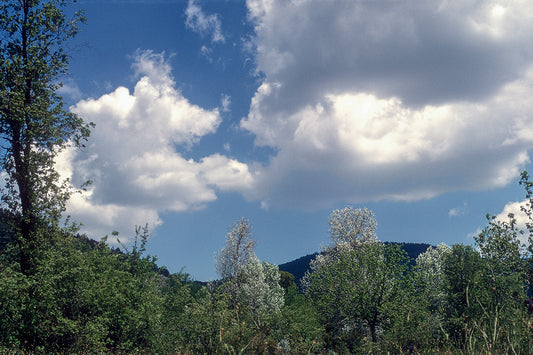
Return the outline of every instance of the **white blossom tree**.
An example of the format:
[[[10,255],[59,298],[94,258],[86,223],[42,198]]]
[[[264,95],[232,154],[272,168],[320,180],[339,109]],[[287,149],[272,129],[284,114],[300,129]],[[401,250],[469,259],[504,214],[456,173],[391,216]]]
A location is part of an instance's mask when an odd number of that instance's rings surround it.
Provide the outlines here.
[[[431,300],[431,304],[435,307],[440,307],[443,305],[445,298],[445,293],[443,288],[444,278],[443,268],[446,256],[450,254],[452,249],[443,242],[435,247],[430,246],[424,253],[422,253],[417,257],[416,262],[417,270]]]
[[[375,232],[377,227],[377,223],[373,212],[367,208],[357,209],[350,207],[346,207],[340,210],[335,210],[330,214],[328,223],[330,227],[329,232],[333,242],[337,245],[344,243],[352,247],[369,242],[375,242],[377,239]]]
[[[252,258],[244,268],[239,289],[239,300],[255,315],[279,312],[284,304],[284,291],[279,283],[280,276],[278,266],[265,262],[261,263],[258,258]]]
[[[226,238],[226,243],[223,249],[219,252],[216,264],[216,270],[225,283],[224,287],[230,296],[230,301],[234,307],[238,302],[252,312],[254,321],[259,322],[259,315],[280,311],[284,303],[284,292],[279,283],[280,276],[278,267],[268,263],[261,263],[255,255],[256,242],[251,235],[252,227],[248,219],[242,218],[234,223]]]
[[[377,227],[377,222],[372,211],[366,208],[358,209],[348,206],[340,210],[335,210],[330,214],[328,222],[329,226],[329,233],[332,240],[333,244],[326,247],[315,259],[310,262],[310,271],[314,272],[333,263],[338,260],[340,256],[357,248],[365,244],[377,242],[377,237],[375,232]],[[306,288],[309,284],[309,279],[310,273],[307,271],[302,280],[302,285]]]
[[[227,281],[232,280],[234,281],[238,279],[242,270],[251,259],[255,257],[255,250],[256,242],[252,237],[251,233],[252,229],[250,222],[245,217],[235,222],[226,237],[226,243],[224,247],[219,253],[215,265],[217,272],[222,279]]]
[[[330,334],[340,339],[347,335],[366,334],[375,342],[380,331],[391,324],[392,318],[403,309],[402,302],[406,300],[411,285],[408,275],[407,255],[398,245],[379,243],[375,233],[377,225],[373,212],[365,208],[361,209],[346,207],[340,210],[334,210],[329,217],[330,234],[333,244],[327,247],[310,264],[310,272],[307,272],[302,281],[306,293],[322,314],[323,321]]]

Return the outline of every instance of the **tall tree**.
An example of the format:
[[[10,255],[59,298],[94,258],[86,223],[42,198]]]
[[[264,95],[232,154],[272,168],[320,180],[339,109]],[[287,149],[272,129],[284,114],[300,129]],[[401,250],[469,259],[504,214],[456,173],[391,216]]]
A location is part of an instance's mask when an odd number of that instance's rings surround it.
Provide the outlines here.
[[[262,263],[256,258],[252,258],[243,269],[242,279],[240,284],[239,293],[241,303],[248,307],[255,317],[254,321],[256,321],[258,315],[279,312],[283,306],[284,302],[284,291],[279,283],[280,275],[278,266],[264,262]]]
[[[379,243],[375,233],[377,222],[371,210],[348,207],[331,212],[329,220],[330,234],[333,244],[327,247],[310,264],[310,270],[302,280],[306,293],[322,315],[322,319],[331,341],[337,346],[345,346],[353,352],[363,337],[368,335],[372,342],[377,342],[380,331],[387,327],[402,302],[406,303],[406,297],[411,286],[406,253],[397,245]]]
[[[71,191],[69,181],[62,181],[54,165],[54,159],[60,151],[70,144],[80,146],[90,133],[90,125],[83,122],[81,118],[66,110],[62,99],[57,92],[61,85],[60,78],[68,70],[69,58],[65,43],[77,34],[79,24],[85,20],[81,11],[68,18],[65,14],[66,0],[3,0],[0,7],[0,137],[5,153],[1,160],[2,169],[7,174],[6,185],[2,198],[9,208],[20,217],[16,225],[16,239],[20,252],[20,264],[22,273],[29,274],[34,266],[33,252],[40,244],[36,232],[40,224],[50,225],[58,221]]]
[[[528,220],[525,224],[528,233],[527,244],[527,254],[526,252],[527,260],[527,282],[530,289],[533,290],[533,222],[533,182],[530,178],[528,171],[523,171],[521,174],[520,184],[524,187],[526,195],[525,204],[521,206],[521,211],[525,213],[528,219]]]
[[[377,222],[372,211],[366,208],[358,209],[348,206],[340,210],[334,210],[330,215],[328,220],[330,237],[333,243],[324,248],[316,258],[310,262],[310,270],[315,271],[337,261],[342,254],[358,248],[363,245],[377,243],[377,237],[375,233],[377,226]],[[301,281],[304,287],[308,286],[310,273],[307,271]]]
[[[416,259],[416,270],[427,294],[432,308],[439,309],[443,307],[445,303],[445,295],[443,283],[444,281],[444,276],[443,269],[446,256],[451,253],[451,249],[448,245],[441,243],[435,247],[431,246],[423,253],[420,254]]]
[[[227,281],[230,280],[236,280],[240,275],[243,269],[246,265],[255,255],[254,253],[256,242],[252,237],[251,233],[252,229],[250,222],[247,219],[243,218],[234,223],[226,238],[226,245],[219,253],[215,266],[217,272],[221,278]]]
[[[335,244],[347,243],[351,246],[356,246],[368,242],[375,242],[377,239],[375,232],[377,227],[377,223],[374,215],[372,211],[366,208],[358,209],[351,207],[346,207],[340,210],[335,210],[330,214],[328,222],[330,227],[329,232],[331,237]]]

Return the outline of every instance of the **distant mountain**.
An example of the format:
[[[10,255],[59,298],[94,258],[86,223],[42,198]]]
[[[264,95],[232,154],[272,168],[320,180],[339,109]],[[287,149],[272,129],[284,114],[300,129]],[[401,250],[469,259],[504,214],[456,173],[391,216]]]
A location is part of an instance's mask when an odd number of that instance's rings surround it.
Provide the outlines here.
[[[300,281],[301,279],[309,268],[309,263],[310,265],[311,260],[315,259],[318,254],[318,253],[309,254],[289,262],[278,265],[280,271],[285,271],[290,273],[294,275],[296,284],[300,287]]]
[[[294,275],[296,283],[300,286],[300,281],[309,267],[310,262],[320,253],[316,253],[310,254],[288,262],[279,265],[279,270],[288,272]],[[430,244],[422,243],[405,243],[387,242],[385,243],[399,244],[407,253],[411,260],[411,263],[414,263],[418,255],[426,251]]]
[[[411,260],[413,264],[419,255],[427,250],[432,245],[424,243],[396,243],[392,242],[392,244],[399,244],[406,251]]]

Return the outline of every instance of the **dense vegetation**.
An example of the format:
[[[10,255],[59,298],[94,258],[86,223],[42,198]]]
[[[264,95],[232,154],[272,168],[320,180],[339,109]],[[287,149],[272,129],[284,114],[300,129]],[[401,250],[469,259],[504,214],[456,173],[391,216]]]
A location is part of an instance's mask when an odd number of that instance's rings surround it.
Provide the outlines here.
[[[296,283],[299,287],[301,280],[309,269],[311,262],[320,254],[316,252],[279,265],[279,270],[287,272],[293,275]],[[416,259],[419,255],[427,250],[431,245],[426,243],[404,243],[386,242],[384,243],[398,244],[407,254],[411,263],[414,263]]]
[[[220,251],[216,266],[221,280],[206,284],[196,283],[185,273],[172,274],[156,265],[156,258],[144,254],[149,234],[147,227],[136,229],[135,243],[130,247],[111,249],[104,239],[98,242],[77,234],[76,225],[60,225],[66,202],[75,189],[55,171],[54,160],[58,152],[69,146],[80,146],[89,135],[90,124],[64,110],[61,98],[56,94],[60,76],[68,66],[68,55],[63,50],[63,44],[77,33],[82,13],[67,19],[62,11],[66,1],[6,0],[0,4],[0,137],[4,151],[1,163],[5,184],[2,194],[3,208],[0,212],[0,353],[208,353],[513,353],[531,353],[533,349],[533,302],[530,297],[533,278],[533,183],[525,171],[520,182],[525,187],[527,202],[523,208],[529,219],[525,233],[517,229],[514,215],[504,222],[489,216],[487,226],[475,239],[476,247],[460,245],[429,247],[414,260],[397,244],[379,242],[375,234],[376,221],[371,210],[348,207],[332,212],[329,219],[331,244],[313,257],[298,288],[293,275],[255,257],[251,223],[245,219],[237,220],[227,234],[225,247]]]
[[[46,353],[326,353],[417,353],[440,352],[463,353],[530,353],[532,349],[533,303],[529,297],[532,276],[531,247],[522,245],[523,235],[516,229],[513,217],[504,222],[489,217],[487,227],[477,236],[475,246],[460,245],[430,247],[413,261],[399,244],[378,242],[374,232],[375,220],[370,210],[347,207],[332,213],[330,220],[332,243],[313,259],[299,289],[292,274],[256,259],[249,220],[238,220],[227,235],[225,248],[220,252],[217,267],[221,280],[201,285],[183,273],[169,274],[165,268],[158,267],[155,258],[144,255],[148,234],[147,228],[138,228],[135,243],[131,248],[112,249],[107,244],[52,228],[45,231],[50,242],[39,250],[34,273],[27,275],[21,272],[17,243],[9,242],[0,257],[0,351],[9,353],[22,351]],[[528,190],[533,186],[525,172],[522,181]],[[344,220],[333,223],[335,214],[344,214]],[[531,201],[523,208],[531,213]],[[342,238],[335,237],[340,227]],[[6,227],[6,236],[14,234]]]

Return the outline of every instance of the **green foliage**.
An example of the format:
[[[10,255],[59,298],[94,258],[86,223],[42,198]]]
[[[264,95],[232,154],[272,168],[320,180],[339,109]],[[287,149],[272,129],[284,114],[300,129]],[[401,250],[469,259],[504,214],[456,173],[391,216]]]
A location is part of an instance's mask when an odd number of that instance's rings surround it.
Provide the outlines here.
[[[285,298],[285,305],[282,311],[282,322],[280,327],[281,337],[279,344],[282,349],[286,350],[290,353],[314,353],[324,349],[324,328],[320,321],[320,317],[318,312],[309,299],[299,292],[296,285],[290,285],[286,291]]]
[[[526,259],[529,266],[533,265],[533,181],[530,180],[530,177],[527,171],[523,171],[521,175],[520,184],[524,187],[526,200],[524,205],[521,207],[521,211],[525,213],[528,219],[526,223],[526,228],[528,233],[527,244],[527,257]],[[530,290],[533,290],[533,267],[528,267],[526,271],[527,284],[528,284]]]
[[[35,275],[28,276],[19,272],[6,262],[2,263],[0,283],[1,298],[0,309],[4,323],[0,335],[0,343],[8,347],[21,347],[33,351],[78,353],[82,352],[101,353],[115,352],[130,353],[144,349],[148,351],[160,350],[168,333],[162,325],[169,325],[170,320],[163,321],[163,316],[171,310],[183,313],[183,305],[188,299],[187,289],[176,285],[168,286],[165,278],[155,271],[153,258],[141,256],[137,251],[122,253],[113,252],[103,241],[92,248],[80,238],[64,237],[58,238],[53,248],[49,248],[40,258]],[[21,339],[32,339],[32,343],[21,343]],[[32,312],[21,312],[26,308],[30,308]]]
[[[172,353],[183,347],[183,345],[186,341],[184,329],[188,326],[188,322],[187,313],[193,300],[191,288],[193,283],[190,279],[188,274],[180,272],[178,273],[169,275],[169,277],[159,276],[160,281],[158,288],[163,295],[164,299],[164,306],[159,317],[158,333],[156,335],[156,339],[154,349],[158,349],[162,353]]]
[[[15,219],[14,215],[10,211],[6,209],[0,209],[0,254],[8,248],[8,244],[14,240],[15,234],[13,223],[14,223]]]
[[[417,258],[416,266],[411,267],[410,259],[400,245],[370,241],[351,245],[343,241],[329,248],[312,263],[313,271],[307,277],[306,295],[300,294],[291,274],[279,271],[275,266],[250,257],[236,278],[201,287],[183,272],[170,275],[166,269],[157,267],[155,258],[144,255],[149,234],[147,227],[137,227],[134,243],[121,251],[109,248],[105,241],[97,242],[63,233],[53,226],[38,228],[50,242],[48,247],[40,249],[33,274],[27,275],[21,271],[16,256],[17,248],[8,248],[0,256],[0,352],[57,353],[219,353],[242,354],[281,353],[427,353],[435,352],[484,353],[530,353],[533,349],[531,334],[533,327],[526,287],[531,265],[524,260],[525,250],[512,217],[508,222],[489,217],[487,226],[476,239],[476,248],[460,245],[431,247]]]
[[[295,278],[295,276],[289,272],[280,270],[279,272],[280,274],[280,279],[279,283],[282,288],[287,292],[288,289],[292,287],[296,287]]]
[[[472,296],[479,290],[483,290],[483,286],[481,282],[482,266],[482,260],[480,256],[471,246],[457,245],[453,245],[451,252],[446,256],[443,268],[444,283],[444,287],[446,294],[446,306],[443,311],[446,321],[446,338],[450,340],[454,346],[462,346],[466,344],[467,336],[467,330],[471,328],[472,320],[476,319],[480,313],[479,303],[475,302]]]
[[[61,0],[50,0],[45,2],[34,0],[5,0],[0,5],[0,138],[3,142],[4,153],[0,162],[1,168],[7,176],[5,188],[1,199],[17,219],[13,226],[21,272],[28,276],[36,272],[40,250],[49,245],[48,232],[38,230],[57,225],[69,196],[73,191],[70,181],[61,179],[55,168],[54,157],[69,145],[80,146],[89,135],[91,125],[84,123],[82,119],[64,108],[62,98],[56,93],[60,85],[60,78],[68,68],[69,57],[64,43],[77,34],[79,24],[85,21],[82,13],[77,13],[69,20],[62,11],[68,2]]]
[[[279,318],[275,315],[269,314],[262,315],[261,322],[257,322],[257,315],[246,306],[238,303],[233,307],[229,307],[229,294],[223,292],[223,288],[215,288],[213,284],[200,291],[198,296],[188,307],[184,315],[184,342],[180,351],[196,353],[208,353],[253,354],[270,353],[276,349],[277,345],[274,329]]]
[[[63,12],[68,0],[5,0],[0,3],[0,135],[4,151],[0,165],[7,178],[2,198],[5,207],[0,212],[0,353],[221,353],[238,354],[284,353],[431,353],[533,353],[533,301],[527,297],[533,286],[533,184],[527,172],[523,172],[520,181],[526,192],[526,202],[522,208],[528,218],[526,226],[529,237],[527,243],[512,214],[507,222],[488,216],[488,224],[475,239],[477,248],[461,245],[432,247],[418,257],[415,268],[411,268],[411,260],[399,245],[378,243],[375,233],[377,223],[371,210],[348,207],[332,212],[328,222],[333,243],[313,260],[305,277],[306,296],[299,292],[293,275],[255,258],[250,222],[245,219],[235,221],[215,264],[222,281],[201,287],[182,272],[170,275],[167,270],[156,265],[156,259],[145,255],[149,227],[137,228],[133,246],[122,251],[111,249],[106,243],[73,236],[74,227],[60,229],[59,220],[69,197],[75,190],[68,180],[62,181],[53,163],[58,153],[71,146],[80,147],[89,136],[91,125],[66,109],[58,92],[70,58],[64,46],[78,31],[85,19],[81,11],[68,19]],[[309,256],[298,262],[297,283],[308,265]]]
[[[412,284],[409,280],[406,254],[397,245],[377,243],[365,243],[355,248],[344,251],[336,255],[335,259],[313,270],[310,276],[310,282],[306,292],[316,306],[322,318],[331,343],[334,347],[338,346],[345,346],[348,351],[355,351],[366,339],[376,343],[380,335],[388,330],[399,308],[405,305],[406,297],[413,292]]]
[[[528,327],[531,322],[526,306],[525,271],[526,265],[520,255],[520,244],[516,237],[512,221],[508,224],[489,217],[489,224],[476,239],[478,251],[469,246],[454,245],[450,253],[446,256],[443,268],[446,302],[443,312],[445,321],[443,330],[452,347],[462,349],[469,352],[514,352],[529,353],[531,347]]]

